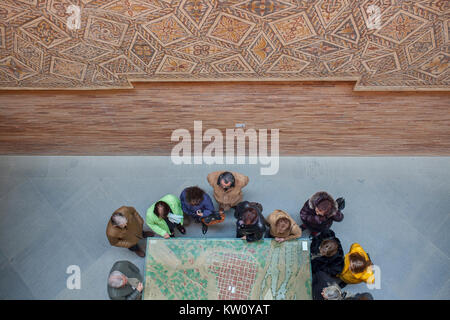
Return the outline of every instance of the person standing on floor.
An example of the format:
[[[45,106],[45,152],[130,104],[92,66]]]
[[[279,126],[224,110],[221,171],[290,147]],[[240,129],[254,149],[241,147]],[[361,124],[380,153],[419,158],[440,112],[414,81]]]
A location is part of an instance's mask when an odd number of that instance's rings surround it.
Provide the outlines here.
[[[301,228],[298,225],[289,215],[289,214],[281,210],[275,210],[267,217],[267,221],[270,226],[270,236],[274,238],[278,242],[283,242],[289,240],[300,238],[302,234]]]
[[[208,183],[213,187],[214,193],[214,197],[219,205],[219,213],[223,214],[223,213],[231,208],[235,207],[243,199],[242,190],[249,182],[249,178],[246,176],[236,172],[220,171],[210,173],[207,177]]]
[[[345,255],[344,262],[344,268],[338,276],[343,281],[340,283],[341,287],[345,287],[346,284],[357,284],[363,282],[365,282],[369,284],[373,284],[375,280],[374,273],[372,266],[373,264],[368,255],[364,250],[358,243],[354,243],[351,247],[349,253]]]
[[[175,227],[183,234],[187,233],[183,225],[183,212],[179,198],[172,194],[168,194],[155,203],[147,210],[146,221],[148,226],[157,234],[166,239],[174,236],[174,231]]]
[[[345,206],[345,202],[343,198],[339,198],[335,201],[332,196],[326,192],[322,191],[316,193],[309,199],[305,203],[300,212],[300,217],[303,223],[300,228],[310,230],[312,236],[315,236],[319,233],[329,229],[334,221],[339,222],[343,220],[344,216],[341,211]]]
[[[335,237],[335,233],[331,230],[326,230],[316,237],[313,238],[310,246],[311,258],[311,269],[313,274],[321,271],[326,273],[331,276],[336,277],[344,269],[344,252],[340,240]]]
[[[142,294],[143,288],[142,277],[139,268],[132,263],[128,261],[117,261],[113,266],[110,271],[108,279],[108,284],[107,288],[110,299],[115,300],[140,300]]]
[[[108,240],[112,246],[123,247],[135,252],[139,257],[144,257],[145,253],[138,245],[139,240],[145,238],[154,236],[154,233],[148,231],[144,232],[143,229],[144,220],[133,207],[122,206],[113,213],[107,225],[106,233]]]
[[[234,215],[237,220],[236,224],[237,228],[236,237],[246,240],[248,242],[252,242],[257,241],[263,239],[269,225],[262,214],[263,209],[261,204],[254,202],[243,201],[237,204]]]
[[[210,196],[197,186],[192,186],[194,187],[189,187],[183,190],[180,196],[180,198],[182,209],[186,217],[193,218],[196,223],[200,223],[200,219],[207,217],[214,213],[215,209]]]

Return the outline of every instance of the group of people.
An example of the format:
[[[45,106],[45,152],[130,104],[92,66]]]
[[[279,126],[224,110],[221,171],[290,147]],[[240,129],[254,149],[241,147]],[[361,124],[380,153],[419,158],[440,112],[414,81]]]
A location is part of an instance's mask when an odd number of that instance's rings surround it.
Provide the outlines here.
[[[143,231],[144,220],[133,207],[122,206],[112,214],[107,226],[106,235],[111,245],[127,248],[143,258],[146,253],[137,245],[141,239],[158,235],[166,239],[175,237],[175,228],[182,234],[186,233],[185,227],[192,222],[202,224],[202,232],[206,233],[209,226],[223,222],[225,218],[225,212],[233,208],[236,221],[236,237],[251,242],[260,240],[266,237],[279,242],[300,238],[304,230],[309,230],[312,237],[311,248],[311,259],[313,299],[318,300],[360,299],[372,299],[371,295],[367,293],[354,296],[341,291],[348,284],[354,284],[362,282],[374,283],[374,275],[370,258],[360,245],[356,243],[352,245],[348,254],[344,256],[341,243],[330,228],[334,221],[339,222],[344,218],[342,211],[346,201],[342,198],[335,199],[325,191],[317,192],[305,202],[300,212],[301,223],[300,227],[289,214],[281,210],[276,210],[264,218],[262,204],[255,202],[243,201],[242,189],[248,184],[249,178],[243,174],[227,171],[217,171],[209,174],[206,179],[213,189],[213,195],[220,208],[216,211],[211,198],[205,191],[194,185],[183,190],[179,197],[172,194],[167,194],[149,207],[146,214],[145,222],[152,231]],[[119,261],[112,267],[108,280],[108,293],[112,299],[139,299],[143,288],[142,279],[136,266],[127,261]]]

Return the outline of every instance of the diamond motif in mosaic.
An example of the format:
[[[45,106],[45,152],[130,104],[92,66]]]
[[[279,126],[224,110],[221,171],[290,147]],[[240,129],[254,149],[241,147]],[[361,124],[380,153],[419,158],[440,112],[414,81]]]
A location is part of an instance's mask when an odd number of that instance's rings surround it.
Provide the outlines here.
[[[209,14],[212,10],[213,6],[211,4],[208,0],[183,0],[180,6],[180,11],[199,29],[202,27],[205,21]]]
[[[211,64],[212,66],[217,72],[229,74],[237,73],[241,74],[242,73],[254,73],[253,69],[250,66],[243,58],[240,54],[238,54],[218,61]]]
[[[236,45],[240,46],[245,39],[249,34],[255,26],[255,23],[246,21],[240,18],[232,16],[227,14],[221,13],[217,18],[209,31],[207,35],[212,38]]]
[[[339,71],[350,62],[352,61],[353,56],[352,54],[347,56],[341,57],[324,62],[324,64],[326,67],[330,72],[334,72]]]
[[[84,37],[87,40],[92,40],[97,41],[108,44],[114,46],[120,46],[125,36],[128,26],[127,24],[98,17],[94,16],[89,16],[86,31]]]
[[[377,30],[374,34],[393,42],[399,44],[407,39],[418,30],[426,24],[427,20],[417,16],[415,16],[408,12],[402,11],[398,12],[392,17],[382,26],[380,30]]]
[[[159,10],[159,8],[143,1],[137,0],[117,0],[107,4],[100,8],[104,9],[103,10],[123,16],[127,18],[137,18],[146,14]]]
[[[144,28],[155,37],[158,42],[163,46],[167,46],[183,40],[192,35],[191,34],[188,29],[184,26],[174,14],[170,14],[157,19],[156,19],[145,25],[144,24]]]
[[[352,15],[351,15],[345,19],[336,29],[336,30],[332,32],[333,35],[337,37],[355,44],[358,44],[360,37],[360,35],[358,29],[357,29],[355,21]]]
[[[399,61],[396,53],[391,53],[386,55],[362,61],[363,66],[367,69],[367,71],[373,75],[385,74],[401,70]]]
[[[268,70],[267,72],[274,73],[298,73],[302,71],[308,64],[309,66],[309,62],[293,57],[283,54],[278,58]]]
[[[95,59],[104,55],[108,53],[111,53],[112,51],[108,49],[109,50],[96,46],[94,46],[83,43],[78,43],[78,44],[72,47],[63,50],[61,53],[73,57],[81,58],[89,61]]]
[[[433,77],[438,77],[444,74],[448,70],[450,63],[450,55],[446,53],[442,52],[440,52],[440,53],[431,58],[430,60],[424,63],[419,67],[419,71],[429,75]]]
[[[221,53],[223,53],[229,51],[229,50],[204,41],[199,41],[190,45],[180,48],[175,51],[199,58],[209,58]]]
[[[156,53],[156,49],[141,35],[138,33],[136,33],[130,47],[130,52],[147,66],[150,66],[154,58]]]
[[[146,73],[124,55],[122,55],[100,64],[100,66],[101,66],[110,72],[114,75],[135,75],[144,74]]]
[[[257,61],[259,65],[261,65],[275,52],[275,48],[274,46],[267,36],[262,32],[261,32],[249,47],[248,50],[256,60]]]
[[[161,62],[156,72],[160,74],[187,74],[191,73],[197,64],[191,61],[172,56],[166,55]]]
[[[40,17],[22,26],[21,30],[28,35],[36,40],[48,49],[60,44],[72,38],[67,35],[67,34],[54,24],[44,17]]]
[[[79,62],[69,60],[56,57],[52,57],[50,69],[50,73],[56,75],[76,80],[81,81],[83,80],[87,69],[87,65]]]
[[[435,43],[434,35],[432,30],[430,30],[413,42],[406,47],[406,51],[408,60],[410,64],[414,62],[435,48],[436,48]]]
[[[445,14],[446,13],[450,13],[450,1],[446,0],[424,0],[417,4],[417,6],[427,9],[439,15]]]
[[[277,35],[280,40],[284,45],[288,45],[317,35],[305,12],[302,13],[292,16],[287,17],[277,21],[269,23],[270,26]]]
[[[37,73],[32,69],[13,57],[10,56],[0,60],[0,71],[6,75],[15,79],[16,80],[20,81],[30,77]]]
[[[43,59],[43,51],[16,34],[15,33],[14,42],[14,50],[19,57],[24,61],[27,61],[35,67],[37,71],[42,69]]]
[[[236,8],[252,14],[256,16],[264,18],[290,9],[295,8],[295,6],[288,2],[281,1],[277,0],[248,0],[235,5],[233,6]]]
[[[115,82],[113,81],[117,78],[108,71],[106,70],[102,67],[98,67],[96,71],[94,73],[92,79],[93,82],[108,83]]]
[[[392,50],[370,41],[368,41],[365,46],[363,50],[362,57],[370,57],[384,55],[387,53],[391,52]]]
[[[296,51],[312,56],[321,58],[321,57],[336,53],[340,51],[345,49],[345,48],[336,44],[326,41],[322,40],[321,40],[314,42],[305,46],[302,46],[296,49]]]
[[[334,21],[339,17],[348,5],[350,0],[321,0],[315,5],[315,9],[324,28],[326,28]]]
[[[3,3],[0,3],[0,21],[5,22],[14,18],[20,15],[25,13],[25,10],[22,8],[20,8],[9,6]]]
[[[47,10],[59,18],[62,18],[64,22],[70,15],[70,14],[66,12],[69,5],[75,4],[72,1],[68,0],[48,0],[47,6]]]

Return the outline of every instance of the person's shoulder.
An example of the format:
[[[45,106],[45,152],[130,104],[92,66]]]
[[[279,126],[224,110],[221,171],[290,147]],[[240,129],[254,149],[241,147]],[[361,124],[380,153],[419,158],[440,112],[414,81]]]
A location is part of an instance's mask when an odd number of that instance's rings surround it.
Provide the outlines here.
[[[241,173],[232,171],[234,172],[231,172],[235,178],[235,181],[241,185],[246,185],[249,181],[249,177]]]
[[[207,180],[211,186],[215,187],[217,185],[217,181],[218,177],[225,171],[216,171],[209,173],[207,176]]]

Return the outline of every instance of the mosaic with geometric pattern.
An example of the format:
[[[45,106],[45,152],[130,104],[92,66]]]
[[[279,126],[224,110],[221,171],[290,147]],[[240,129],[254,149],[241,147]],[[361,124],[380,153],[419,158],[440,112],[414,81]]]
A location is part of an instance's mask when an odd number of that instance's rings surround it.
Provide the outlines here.
[[[0,89],[73,89],[77,90],[124,88],[133,88],[132,82],[191,81],[295,81],[307,80],[356,81],[355,90],[450,91],[450,0],[0,0]],[[80,28],[72,29],[67,21],[75,17],[69,6],[77,6],[80,10]]]

